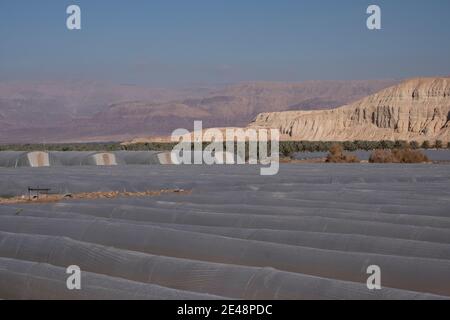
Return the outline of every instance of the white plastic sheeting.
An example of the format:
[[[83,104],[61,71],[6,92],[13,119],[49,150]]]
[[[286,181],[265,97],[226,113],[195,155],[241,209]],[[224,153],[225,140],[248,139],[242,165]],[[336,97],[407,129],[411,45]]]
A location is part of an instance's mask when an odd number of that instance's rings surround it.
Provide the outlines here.
[[[167,164],[160,160],[160,155],[165,154],[160,152],[146,151],[121,151],[117,152],[113,152],[120,161],[120,163],[124,163],[127,165],[146,165]]]
[[[82,285],[81,290],[68,290],[66,282],[67,275],[66,268],[61,268],[46,264],[12,259],[0,258],[0,296],[4,299],[41,299],[45,300],[54,299],[76,299],[83,300],[106,299],[110,300],[115,299],[131,299],[135,300],[142,299],[177,299],[188,300],[192,299],[196,300],[201,299],[218,299],[219,297],[165,288],[155,285],[149,285],[118,278],[115,278],[83,271],[82,278]]]
[[[80,152],[76,151],[58,152],[12,152],[4,151],[0,153],[0,167],[16,168],[17,167],[32,167],[65,166],[105,166],[128,165],[142,165],[165,164],[163,154],[165,153],[148,151],[137,152],[131,151],[103,152]]]
[[[92,244],[75,241],[67,238],[16,234],[11,234],[0,232],[0,239],[3,243],[0,251],[2,256],[23,260],[29,260],[59,266],[65,266],[73,261],[81,261],[79,267],[83,270],[144,283],[154,283],[168,287],[199,292],[218,293],[222,295],[235,298],[250,299],[329,299],[338,297],[352,299],[358,298],[375,299],[386,298],[409,299],[419,299],[444,298],[435,295],[415,293],[403,290],[389,289],[382,291],[370,291],[362,284],[328,279],[294,273],[285,272],[270,268],[259,268],[229,264],[210,263],[199,260],[191,260],[145,254]]]
[[[19,167],[47,167],[51,165],[52,161],[50,154],[46,152],[0,152],[0,167],[10,167],[14,168]]]
[[[71,192],[105,190],[142,190],[172,188],[192,190],[191,194],[169,194],[150,198],[71,201],[38,205],[18,205],[0,206],[0,267],[8,261],[21,264],[42,263],[45,268],[63,270],[69,265],[76,264],[89,274],[105,277],[105,285],[111,282],[109,290],[115,291],[114,280],[124,281],[187,293],[235,298],[262,299],[433,299],[450,298],[450,172],[444,166],[424,165],[403,166],[399,165],[282,165],[277,177],[261,177],[256,166],[158,166],[151,171],[142,166],[89,167],[1,169],[0,192],[19,192],[27,186],[47,181],[50,187]],[[381,267],[382,290],[371,291],[366,288],[367,268],[370,264]],[[19,272],[20,276],[13,276],[12,267],[0,274],[18,288],[24,283],[19,280],[30,275],[28,271]],[[17,293],[12,292],[0,281],[0,299],[15,297]],[[53,287],[44,285],[45,291],[28,296],[32,298],[52,297]],[[127,290],[110,296],[132,298]],[[55,283],[49,278],[43,277],[42,283]],[[56,283],[62,280],[55,274]]]
[[[154,227],[127,226],[121,223],[107,223],[99,221],[65,221],[61,219],[53,219],[42,222],[40,218],[20,217],[0,217],[0,230],[15,233],[44,234],[60,236],[67,235],[73,239],[115,247],[159,255],[165,255],[168,251],[174,257],[195,259],[205,261],[262,267],[271,267],[284,271],[309,274],[322,277],[336,277],[346,281],[363,282],[367,277],[366,270],[369,265],[378,265],[390,272],[383,277],[386,286],[408,290],[429,292],[439,294],[450,295],[450,290],[442,279],[449,280],[450,260],[434,260],[422,258],[410,258],[384,255],[376,255],[365,253],[350,253],[303,247],[283,245],[266,242],[251,241],[183,231]],[[404,272],[413,268],[417,268],[414,273]],[[215,248],[215,252],[210,252],[210,246]]]
[[[194,164],[194,152],[187,152],[185,155],[188,163],[183,163],[184,156],[180,157],[177,153],[172,152],[142,151],[126,151],[104,152],[81,152],[77,151],[55,152],[0,152],[0,167],[7,167],[11,168],[22,167],[74,166],[106,166],[129,165],[147,165],[190,164]],[[214,155],[214,160],[216,164],[234,163],[232,161],[243,161],[239,157],[227,152],[219,152]],[[197,155],[203,162],[203,153],[198,151]]]
[[[51,166],[114,166],[120,164],[124,164],[126,163],[117,158],[115,153],[109,152],[50,152],[49,154],[54,160],[51,164]],[[1,152],[0,157],[1,159]]]

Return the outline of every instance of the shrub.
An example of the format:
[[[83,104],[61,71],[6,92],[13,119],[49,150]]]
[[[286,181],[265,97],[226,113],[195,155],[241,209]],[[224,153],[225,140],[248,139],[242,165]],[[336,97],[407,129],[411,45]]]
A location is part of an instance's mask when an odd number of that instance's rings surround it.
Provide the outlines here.
[[[318,143],[318,147],[317,148],[319,152],[325,152],[329,149],[329,145],[325,142],[322,141]]]
[[[373,151],[369,159],[369,162],[372,163],[393,163],[397,162],[393,155],[391,150],[380,149]]]
[[[413,149],[418,149],[420,148],[420,144],[416,141],[411,141],[410,143],[410,147]]]
[[[330,148],[330,152],[327,157],[326,162],[331,163],[359,163],[360,161],[356,156],[351,154],[345,153],[343,151],[343,146],[340,144],[333,144]]]
[[[343,144],[344,149],[348,151],[355,151],[357,150],[357,146],[354,142],[350,141],[345,141]]]
[[[288,157],[291,156],[292,153],[292,149],[291,149],[289,144],[287,143],[281,143],[280,146],[280,155],[281,153],[284,157]]]
[[[401,149],[408,148],[409,146],[409,144],[405,141],[401,140],[397,140],[396,142],[395,140],[394,147],[397,149]]]
[[[435,148],[438,149],[442,149],[443,147],[443,142],[440,140],[436,140],[435,144]]]
[[[380,142],[380,148],[383,149],[393,149],[395,147],[395,143],[391,141],[384,140]]]
[[[425,149],[430,149],[431,147],[430,142],[426,140],[426,142],[425,140],[422,144],[422,148]]]
[[[297,152],[300,152],[305,151],[305,148],[302,142],[295,142],[295,148]]]
[[[372,150],[379,149],[380,147],[380,142],[378,141],[367,141],[362,149],[367,151]]]
[[[418,163],[429,162],[428,157],[418,150],[414,150],[407,148],[402,149],[386,150],[375,150],[371,155],[369,161],[371,163]]]
[[[404,149],[400,150],[397,149],[393,150],[394,157],[401,163],[418,163],[429,162],[429,160],[427,156],[420,151],[418,150]]]
[[[377,149],[377,142],[373,141],[362,141],[356,140],[358,141],[354,141],[355,146],[357,150],[365,150],[367,151]]]
[[[343,149],[342,145],[338,144],[334,144],[330,147],[329,151],[331,155],[341,155],[343,153]]]
[[[304,151],[310,152],[311,150],[311,143],[307,141],[302,141],[301,143],[303,147]]]

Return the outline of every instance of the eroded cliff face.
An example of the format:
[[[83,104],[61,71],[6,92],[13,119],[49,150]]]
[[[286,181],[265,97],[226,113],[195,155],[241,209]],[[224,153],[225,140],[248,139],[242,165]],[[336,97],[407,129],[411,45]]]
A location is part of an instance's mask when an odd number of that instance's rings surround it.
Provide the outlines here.
[[[420,78],[406,81],[397,86],[391,87],[356,102],[336,109],[316,111],[294,111],[259,114],[249,127],[279,128],[285,139],[319,141],[376,140],[405,140],[412,141],[437,140],[450,141],[450,78]]]

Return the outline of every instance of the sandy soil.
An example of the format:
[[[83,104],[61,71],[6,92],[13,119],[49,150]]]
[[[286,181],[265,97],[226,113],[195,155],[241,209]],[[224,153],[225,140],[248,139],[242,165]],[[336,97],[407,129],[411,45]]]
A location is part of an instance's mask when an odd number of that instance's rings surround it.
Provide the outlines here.
[[[163,190],[154,191],[132,192],[121,192],[117,191],[103,192],[90,192],[71,194],[56,194],[40,195],[38,199],[36,196],[29,200],[28,195],[24,195],[15,197],[7,198],[0,198],[0,204],[13,204],[36,203],[45,203],[58,202],[64,200],[74,200],[97,199],[112,199],[120,197],[136,198],[141,197],[148,197],[159,196],[163,194],[177,193],[182,194],[188,194],[191,192],[180,189],[167,189]]]

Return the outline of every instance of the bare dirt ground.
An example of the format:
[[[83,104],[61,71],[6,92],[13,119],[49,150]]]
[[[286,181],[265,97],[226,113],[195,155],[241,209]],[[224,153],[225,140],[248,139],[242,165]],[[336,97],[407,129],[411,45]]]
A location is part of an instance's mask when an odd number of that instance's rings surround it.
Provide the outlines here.
[[[83,200],[106,199],[112,199],[122,197],[132,198],[149,197],[159,196],[163,194],[177,193],[182,194],[188,194],[191,192],[180,189],[166,189],[164,190],[151,191],[135,192],[122,192],[118,191],[102,192],[90,192],[71,194],[50,194],[46,195],[34,196],[30,198],[26,195],[8,198],[0,198],[0,204],[12,204],[41,203],[45,203],[58,202],[64,200]]]

